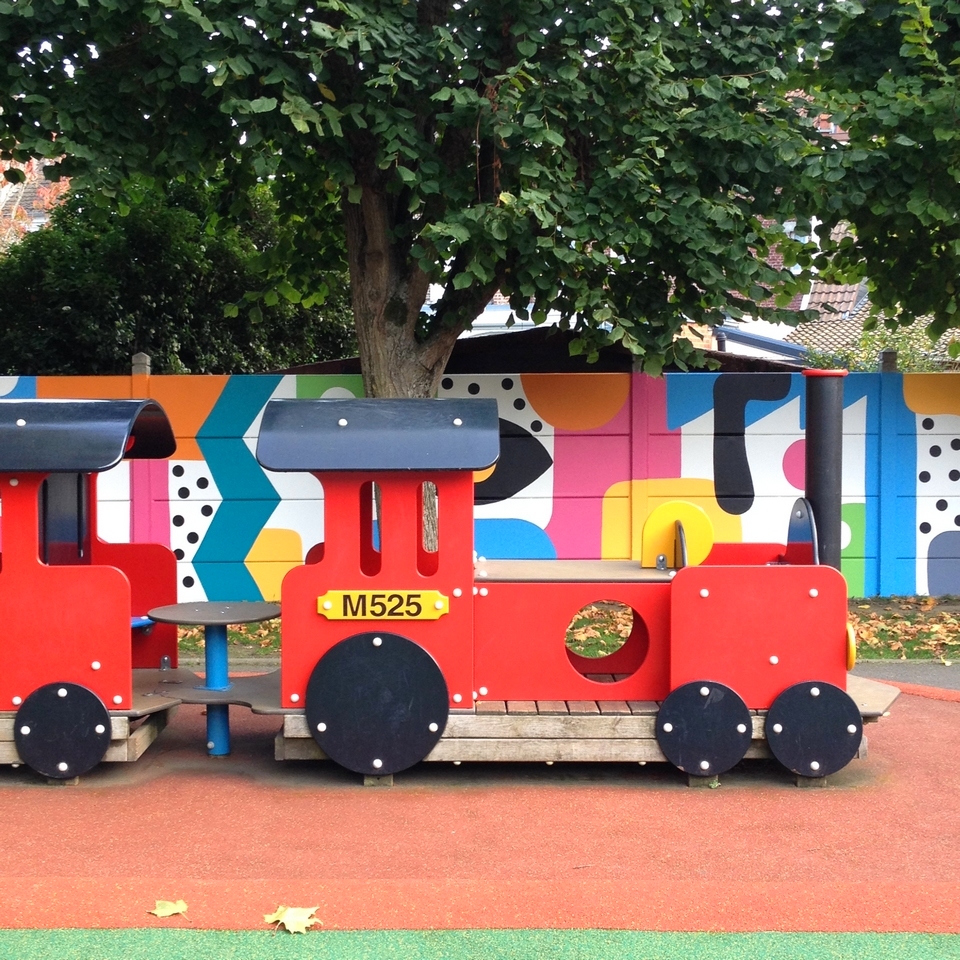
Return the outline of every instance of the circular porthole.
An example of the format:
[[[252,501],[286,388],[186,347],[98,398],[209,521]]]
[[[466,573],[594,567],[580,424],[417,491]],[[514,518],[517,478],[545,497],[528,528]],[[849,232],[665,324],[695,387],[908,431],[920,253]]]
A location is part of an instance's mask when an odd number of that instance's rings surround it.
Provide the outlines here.
[[[649,643],[647,629],[641,617],[627,604],[617,600],[601,599],[584,605],[574,613],[567,628],[565,639],[567,655],[573,667],[584,676],[597,682],[615,682],[635,672],[645,660]]]

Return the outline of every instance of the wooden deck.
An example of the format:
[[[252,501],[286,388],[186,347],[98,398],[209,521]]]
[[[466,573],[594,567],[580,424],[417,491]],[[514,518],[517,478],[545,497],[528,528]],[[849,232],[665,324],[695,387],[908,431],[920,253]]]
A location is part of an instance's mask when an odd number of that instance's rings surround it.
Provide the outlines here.
[[[655,725],[660,704],[650,701],[495,701],[477,701],[474,710],[451,712],[443,736],[424,761],[450,761],[543,762],[568,761],[668,762],[656,742]],[[276,759],[324,759],[324,754],[311,736],[303,714],[288,714],[274,744]],[[865,723],[874,722],[884,715],[900,693],[895,687],[850,676],[847,690],[857,703]],[[748,759],[770,758],[765,735],[765,711],[752,711],[752,741],[746,755]],[[864,736],[858,756],[866,756],[866,740]]]

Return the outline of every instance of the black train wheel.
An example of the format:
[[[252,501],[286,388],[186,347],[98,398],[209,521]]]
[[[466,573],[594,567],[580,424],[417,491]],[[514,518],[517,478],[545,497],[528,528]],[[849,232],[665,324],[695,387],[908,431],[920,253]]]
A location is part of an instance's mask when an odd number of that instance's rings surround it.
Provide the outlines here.
[[[383,776],[404,770],[422,760],[438,742],[446,725],[449,703],[447,686],[437,662],[419,645],[401,636],[383,632],[369,632],[347,638],[328,650],[315,666],[307,686],[305,712],[312,736],[330,758],[349,770],[367,775]]]
[[[673,690],[662,704],[657,716],[656,735],[661,749],[669,761],[681,770],[691,775],[708,777],[718,775],[730,769],[743,759],[751,742],[752,724],[749,711],[741,697],[729,687],[712,681],[698,681],[683,685]]]
[[[765,722],[768,745],[778,761],[796,774],[809,777],[824,777],[839,771],[856,756],[862,739],[862,719],[856,704],[845,691],[829,683],[812,681],[795,684],[783,691],[770,706]]]
[[[54,779],[69,779],[86,773],[102,760],[112,737],[108,711],[98,696],[87,688],[73,683],[63,682],[44,685],[31,693],[20,706],[15,716],[14,737],[18,754],[28,766],[43,776]]]

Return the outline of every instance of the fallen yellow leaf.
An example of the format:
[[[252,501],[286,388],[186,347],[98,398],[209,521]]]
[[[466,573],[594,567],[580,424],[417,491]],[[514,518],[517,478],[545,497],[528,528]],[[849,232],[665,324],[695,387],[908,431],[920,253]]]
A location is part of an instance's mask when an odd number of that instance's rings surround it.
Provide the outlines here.
[[[282,905],[272,914],[264,915],[264,922],[269,923],[275,923],[279,926],[283,925],[290,933],[305,933],[308,927],[322,922],[313,915],[318,907],[306,908],[287,907]]]
[[[155,909],[147,912],[160,918],[164,918],[179,914],[185,915],[187,908],[186,902],[181,899],[176,901],[157,900]]]

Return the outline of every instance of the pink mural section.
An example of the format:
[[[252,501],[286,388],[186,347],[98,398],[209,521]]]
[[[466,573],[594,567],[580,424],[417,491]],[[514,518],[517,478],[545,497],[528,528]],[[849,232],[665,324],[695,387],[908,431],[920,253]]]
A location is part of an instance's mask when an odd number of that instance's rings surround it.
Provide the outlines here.
[[[130,464],[131,522],[131,541],[141,543],[158,543],[170,546],[170,516],[168,486],[168,462],[164,460],[132,460]]]
[[[576,397],[576,405],[562,409],[539,398],[540,391],[524,380],[525,389],[539,412],[554,426],[554,499],[552,515],[546,531],[556,549],[558,558],[576,559],[601,557],[602,517],[605,497],[612,486],[628,480],[680,476],[680,432],[667,429],[665,381],[637,374],[585,375],[608,378],[603,390],[574,390],[568,374],[563,379],[565,397]]]

